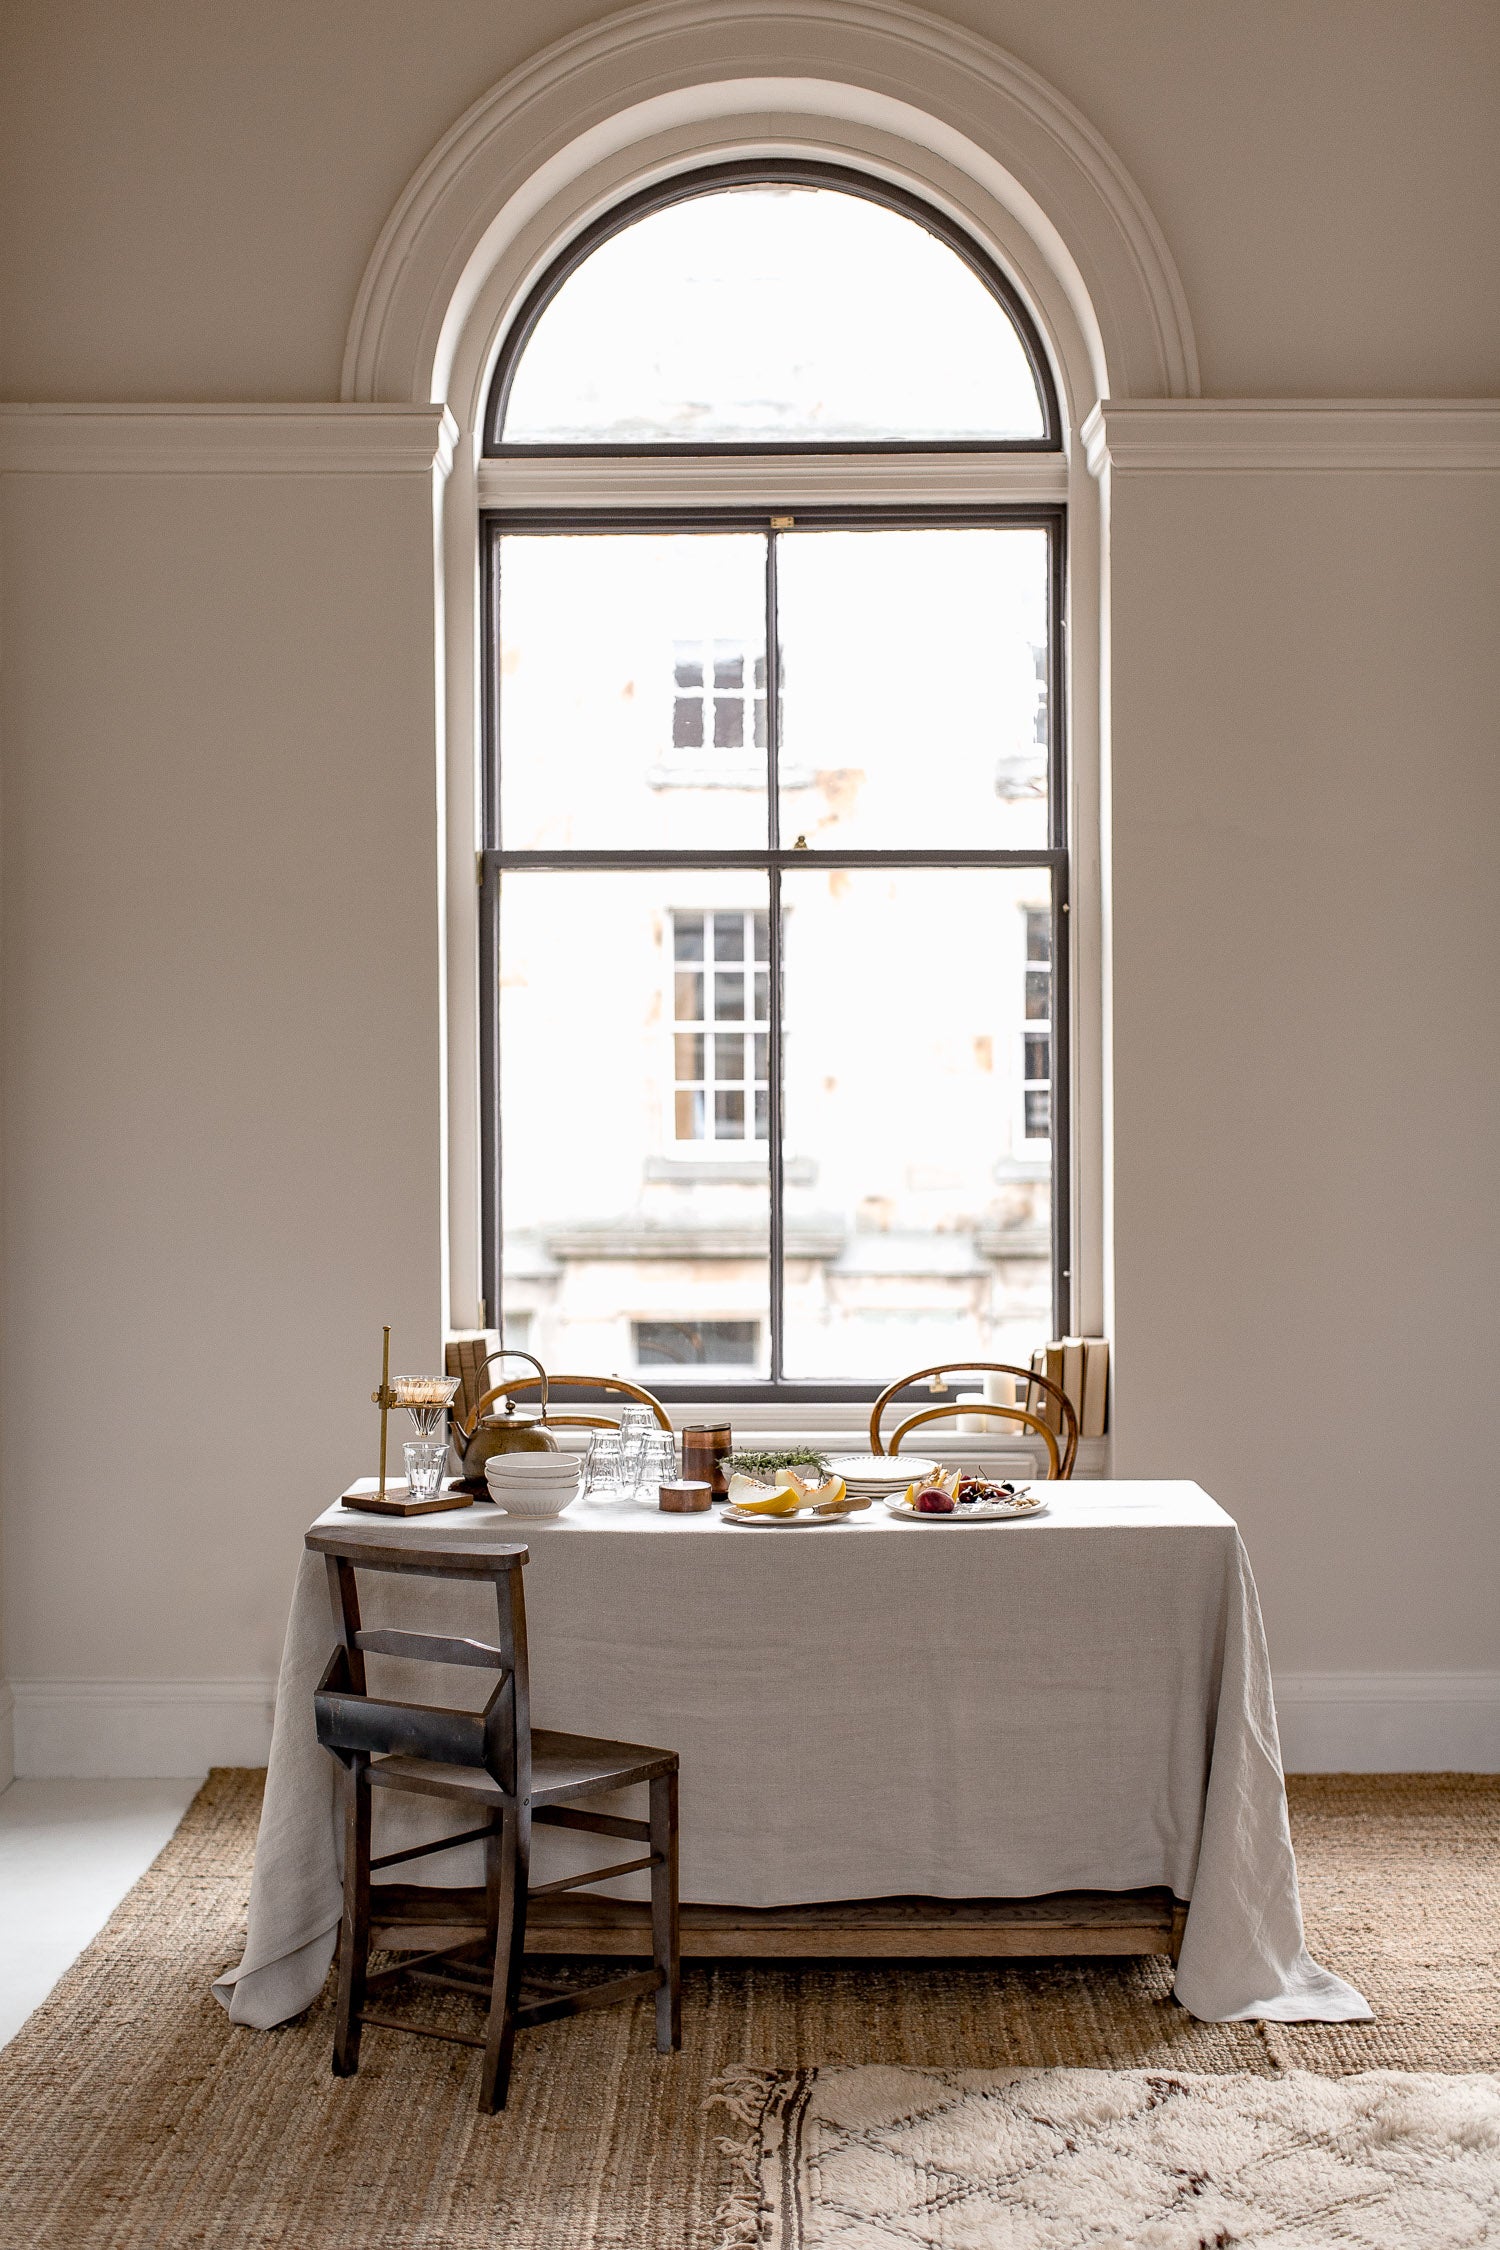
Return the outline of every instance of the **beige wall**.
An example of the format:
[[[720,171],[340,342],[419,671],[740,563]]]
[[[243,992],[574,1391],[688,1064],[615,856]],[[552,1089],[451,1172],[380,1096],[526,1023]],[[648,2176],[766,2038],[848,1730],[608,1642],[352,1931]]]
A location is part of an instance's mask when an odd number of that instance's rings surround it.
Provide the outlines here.
[[[1492,867],[1500,823],[1500,757],[1489,655],[1500,585],[1500,476],[1116,475],[1112,481],[1117,1400],[1116,1473],[1195,1475],[1238,1517],[1257,1567],[1276,1664],[1286,1670],[1494,1668],[1500,1651],[1495,1595],[1500,1546],[1489,1430],[1500,1226],[1495,1133],[1500,1110],[1500,897]]]
[[[274,1671],[297,1540],[315,1497],[340,1485],[370,1414],[382,1319],[424,1361],[439,1330],[439,1136],[430,481],[426,476],[15,476],[4,479],[5,972],[6,1665],[12,1677],[251,1676]]]
[[[0,397],[88,399],[322,399],[336,396],[348,315],[370,248],[407,179],[461,111],[538,48],[609,11],[551,0],[499,8],[490,0],[261,0],[213,9],[191,0],[8,0],[0,39]],[[1494,217],[1500,197],[1500,12],[1483,0],[1089,0],[975,0],[939,11],[1016,53],[1079,106],[1135,176],[1167,237],[1190,297],[1207,393],[1222,395],[1477,395],[1494,389],[1500,356]]]
[[[5,480],[0,675],[4,759],[5,1667],[14,1678],[246,1678],[273,1668],[299,1527],[357,1453],[381,1319],[422,1359],[438,1338],[440,1153],[429,488],[425,476],[13,477]],[[1464,478],[1117,478],[1113,567],[1120,1466],[1200,1476],[1246,1523],[1279,1664],[1297,1670],[1496,1668],[1486,1288],[1496,1270],[1493,1134],[1495,752],[1489,674],[1499,524]],[[332,400],[356,288],[378,231],[412,169],[463,108],[526,54],[601,10],[488,0],[12,1],[0,25],[0,394],[11,399]],[[1184,278],[1210,394],[1471,395],[1494,390],[1500,319],[1494,269],[1498,16],[1487,0],[1051,0],[976,0],[949,13],[1019,53],[1084,110],[1141,183]]]

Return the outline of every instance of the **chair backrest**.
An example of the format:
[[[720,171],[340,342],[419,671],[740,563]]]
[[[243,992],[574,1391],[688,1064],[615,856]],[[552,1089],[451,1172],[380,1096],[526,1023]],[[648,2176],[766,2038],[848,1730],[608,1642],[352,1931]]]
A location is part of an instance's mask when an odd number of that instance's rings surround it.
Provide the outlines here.
[[[338,1530],[315,1528],[306,1534],[306,1547],[325,1556],[337,1643],[313,1697],[318,1741],[349,1765],[358,1758],[395,1752],[485,1770],[508,1795],[525,1796],[530,1788],[529,1682],[523,1576],[529,1550],[523,1546],[483,1549],[460,1541],[435,1541],[421,1545],[372,1540]],[[446,1580],[491,1582],[496,1596],[497,1630],[495,1643],[401,1628],[366,1628],[362,1622],[357,1576],[362,1571]],[[483,1709],[476,1711],[370,1695],[366,1675],[366,1655],[391,1656],[495,1672],[498,1680]]]
[[[650,1392],[621,1378],[552,1374],[547,1377],[544,1393],[544,1418],[546,1427],[615,1428],[618,1421],[610,1417],[558,1412],[549,1404],[547,1393],[580,1388],[621,1394],[651,1408],[660,1429],[670,1432],[672,1425],[667,1410]],[[544,1388],[536,1376],[514,1379],[497,1385],[483,1396],[475,1410],[475,1418],[489,1410],[493,1403],[529,1389]]]
[[[1005,1363],[963,1362],[921,1368],[891,1383],[876,1399],[869,1422],[872,1452],[897,1454],[904,1436],[919,1425],[960,1414],[978,1413],[1000,1420],[1015,1422],[1040,1434],[1046,1446],[1051,1477],[1062,1480],[1071,1479],[1078,1446],[1078,1419],[1072,1403],[1058,1384],[1029,1370]],[[893,1432],[887,1448],[881,1437],[881,1422],[885,1408],[903,1389],[926,1378],[994,1372],[1012,1375],[1025,1387],[1026,1404],[1009,1407],[973,1400],[926,1408],[905,1418]],[[1035,1392],[1051,1405],[1052,1413],[1044,1415],[1031,1403]],[[1064,1441],[1060,1452],[1053,1431],[1060,1431]]]

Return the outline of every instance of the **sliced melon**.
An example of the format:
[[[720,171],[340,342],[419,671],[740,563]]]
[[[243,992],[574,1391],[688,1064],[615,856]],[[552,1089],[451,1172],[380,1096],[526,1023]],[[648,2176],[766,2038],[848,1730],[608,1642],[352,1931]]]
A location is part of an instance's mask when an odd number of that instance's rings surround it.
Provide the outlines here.
[[[734,1474],[727,1489],[729,1504],[743,1512],[782,1515],[796,1513],[801,1503],[800,1493],[779,1484],[770,1488],[743,1474]]]

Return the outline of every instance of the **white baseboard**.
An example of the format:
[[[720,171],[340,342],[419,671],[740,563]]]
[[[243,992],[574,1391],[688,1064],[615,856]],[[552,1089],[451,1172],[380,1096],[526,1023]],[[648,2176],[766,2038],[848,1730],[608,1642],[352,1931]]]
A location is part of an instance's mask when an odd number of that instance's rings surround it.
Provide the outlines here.
[[[269,1680],[221,1680],[21,1680],[0,1688],[0,1775],[9,1780],[13,1725],[13,1771],[23,1778],[191,1777],[218,1765],[257,1766],[268,1759],[275,1686]],[[1331,1672],[1281,1675],[1274,1684],[1284,1763],[1289,1772],[1500,1771],[1500,1673]]]
[[[166,1778],[199,1776],[215,1765],[260,1766],[267,1762],[274,1705],[274,1683],[266,1679],[154,1680],[13,1680],[15,1771],[21,1778]]]
[[[1275,1696],[1284,1768],[1291,1773],[1462,1771],[1500,1773],[1500,1672],[1319,1672],[1277,1676]]]
[[[0,1790],[6,1789],[15,1776],[14,1721],[14,1699],[8,1683],[0,1679]]]

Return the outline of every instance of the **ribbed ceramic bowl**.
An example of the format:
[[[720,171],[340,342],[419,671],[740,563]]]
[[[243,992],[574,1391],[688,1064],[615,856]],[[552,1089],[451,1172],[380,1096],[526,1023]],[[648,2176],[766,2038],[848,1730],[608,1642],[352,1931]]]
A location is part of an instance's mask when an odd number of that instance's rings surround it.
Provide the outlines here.
[[[577,1498],[576,1490],[564,1487],[559,1490],[547,1485],[529,1487],[513,1485],[498,1486],[492,1484],[489,1489],[491,1498],[502,1512],[510,1517],[540,1520],[560,1516]]]

